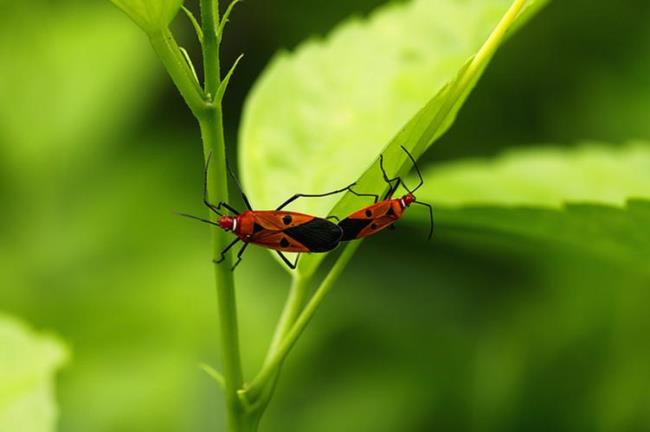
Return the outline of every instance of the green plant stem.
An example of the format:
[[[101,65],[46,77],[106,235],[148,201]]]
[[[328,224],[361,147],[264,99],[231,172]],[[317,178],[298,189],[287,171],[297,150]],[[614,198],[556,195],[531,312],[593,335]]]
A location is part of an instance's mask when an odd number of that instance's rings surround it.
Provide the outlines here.
[[[317,309],[325,297],[329,292],[345,267],[360,245],[362,241],[356,241],[347,245],[328,274],[322,282],[299,316],[295,323],[281,341],[277,349],[248,387],[245,392],[247,399],[251,401],[257,401],[269,382],[273,380],[274,376],[281,366],[286,357],[314,315]]]
[[[149,34],[150,43],[165,67],[175,85],[193,114],[198,118],[208,106],[206,101],[203,96],[203,92],[193,73],[182,54],[180,49],[172,34],[167,28],[161,31]]]
[[[220,328],[220,346],[223,359],[223,371],[227,418],[229,431],[236,432],[251,430],[246,428],[246,414],[237,395],[237,391],[243,387],[243,379],[240,356],[236,302],[233,274],[230,269],[232,265],[232,254],[227,254],[224,261],[220,264],[214,265],[218,305],[218,316]],[[215,107],[211,113],[204,116],[199,120],[204,147],[204,154],[206,158],[211,154],[210,164],[208,176],[208,197],[213,202],[228,199],[223,130],[221,122],[221,111]],[[221,251],[231,239],[228,234],[216,227],[212,227],[213,253],[214,259],[219,259]]]
[[[200,3],[202,27],[203,27],[203,42],[202,46],[204,70],[204,86],[205,92],[211,100],[214,100],[221,81],[219,55],[219,48],[220,42],[217,35],[217,29],[219,25],[219,19],[218,0],[201,0]]]
[[[209,190],[208,195],[212,202],[228,201],[228,182],[221,102],[214,99],[221,81],[219,62],[219,46],[216,34],[218,22],[218,0],[200,0],[203,32],[204,93],[211,102],[208,109],[202,115],[198,115],[206,160],[211,155],[208,177]],[[254,432],[257,428],[257,421],[251,417],[237,394],[243,387],[243,377],[240,357],[236,301],[232,265],[232,254],[228,253],[221,264],[215,264],[214,268],[218,301],[218,308],[220,327],[221,350],[223,358],[223,371],[228,431],[233,432]],[[217,259],[230,240],[228,234],[213,226],[214,259]]]
[[[208,197],[211,202],[228,201],[228,184],[221,100],[214,100],[221,83],[219,60],[219,42],[216,34],[219,21],[217,0],[201,0],[205,91],[200,87],[195,74],[170,31],[166,29],[148,35],[151,43],[177,88],[199,123],[202,137],[204,158],[206,162],[210,158],[208,177]],[[233,275],[231,271],[232,263],[232,254],[228,253],[222,263],[214,266],[218,305],[220,344],[223,360],[223,386],[225,395],[228,432],[256,432],[260,415],[252,412],[237,394],[243,387],[243,377],[241,364],[235,291]],[[212,235],[215,260],[221,257],[221,252],[231,239],[226,232],[212,226]]]
[[[295,322],[298,318],[300,313],[309,293],[308,288],[309,278],[302,276],[297,272],[293,279],[285,305],[277,325],[270,345],[266,356],[264,364],[268,364],[277,351],[280,344]]]
[[[308,288],[311,278],[296,272],[289,290],[288,297],[277,325],[264,362],[263,366],[267,365],[271,361],[278,350],[283,339],[290,330],[298,318],[307,299],[309,293]],[[252,406],[259,417],[263,414],[274,392],[276,382],[279,376],[280,368],[278,368],[268,382],[257,400],[253,402]],[[241,395],[247,403],[252,404],[245,392]]]

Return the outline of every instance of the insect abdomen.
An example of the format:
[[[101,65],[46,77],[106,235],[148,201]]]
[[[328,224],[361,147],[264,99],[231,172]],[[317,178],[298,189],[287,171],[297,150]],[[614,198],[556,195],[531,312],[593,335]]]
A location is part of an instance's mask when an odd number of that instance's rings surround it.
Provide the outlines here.
[[[326,252],[335,248],[339,243],[343,235],[342,229],[337,225],[327,220],[320,218],[315,218],[305,223],[294,227],[284,229],[285,234],[291,237],[306,247],[312,252]]]
[[[367,227],[373,221],[370,219],[363,219],[347,218],[339,222],[338,226],[342,229],[343,235],[340,241],[347,241],[356,239],[361,231]]]

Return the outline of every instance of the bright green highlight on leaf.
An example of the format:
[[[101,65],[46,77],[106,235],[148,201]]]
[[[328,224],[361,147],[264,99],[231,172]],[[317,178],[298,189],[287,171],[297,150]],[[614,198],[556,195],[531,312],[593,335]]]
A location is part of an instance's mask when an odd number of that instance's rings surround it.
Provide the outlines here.
[[[183,0],[110,0],[121,9],[147,33],[151,33],[165,29],[176,15],[183,3]]]
[[[567,202],[583,202],[604,204],[621,207],[630,198],[650,198],[650,145],[638,142],[616,147],[599,144],[585,144],[570,150],[554,147],[528,148],[524,150],[511,151],[494,159],[475,159],[449,163],[425,170],[426,186],[419,191],[418,197],[439,205],[452,206],[477,205],[519,206],[523,205],[530,206],[559,208]]]
[[[51,336],[37,334],[18,321],[0,313],[0,431],[43,432],[55,431],[57,416],[57,408],[54,398],[54,374],[58,368],[64,364],[67,358],[67,352],[60,341]]]

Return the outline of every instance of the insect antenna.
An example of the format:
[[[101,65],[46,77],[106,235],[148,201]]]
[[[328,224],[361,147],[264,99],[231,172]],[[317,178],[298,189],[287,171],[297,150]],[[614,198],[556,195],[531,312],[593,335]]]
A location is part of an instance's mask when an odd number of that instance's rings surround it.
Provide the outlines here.
[[[188,214],[180,212],[175,212],[177,215],[185,217],[203,222],[212,225],[220,227],[221,226],[217,223],[203,218]]]
[[[419,168],[414,158],[408,150],[403,146],[401,146],[401,147],[407,155],[412,162],[415,169],[417,173],[419,178],[419,182],[417,186],[411,190],[402,182],[406,190],[412,194],[420,188],[424,183],[424,181]]]

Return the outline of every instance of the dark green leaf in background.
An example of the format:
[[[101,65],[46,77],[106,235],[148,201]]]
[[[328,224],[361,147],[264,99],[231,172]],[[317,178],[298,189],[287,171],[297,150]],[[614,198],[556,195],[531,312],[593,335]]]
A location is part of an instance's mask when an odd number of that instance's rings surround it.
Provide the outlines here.
[[[553,147],[544,147],[513,151],[494,159],[461,160],[429,168],[424,172],[425,184],[417,193],[418,199],[432,203],[436,209],[436,221],[440,223],[440,229],[469,230],[480,230],[578,247],[592,251],[612,260],[635,264],[631,269],[650,274],[650,232],[644,228],[650,225],[650,145],[642,141],[622,146],[615,146],[600,144],[584,144],[572,149]],[[413,211],[422,222],[429,219],[423,212]],[[417,178],[410,178],[409,183],[414,184]]]

